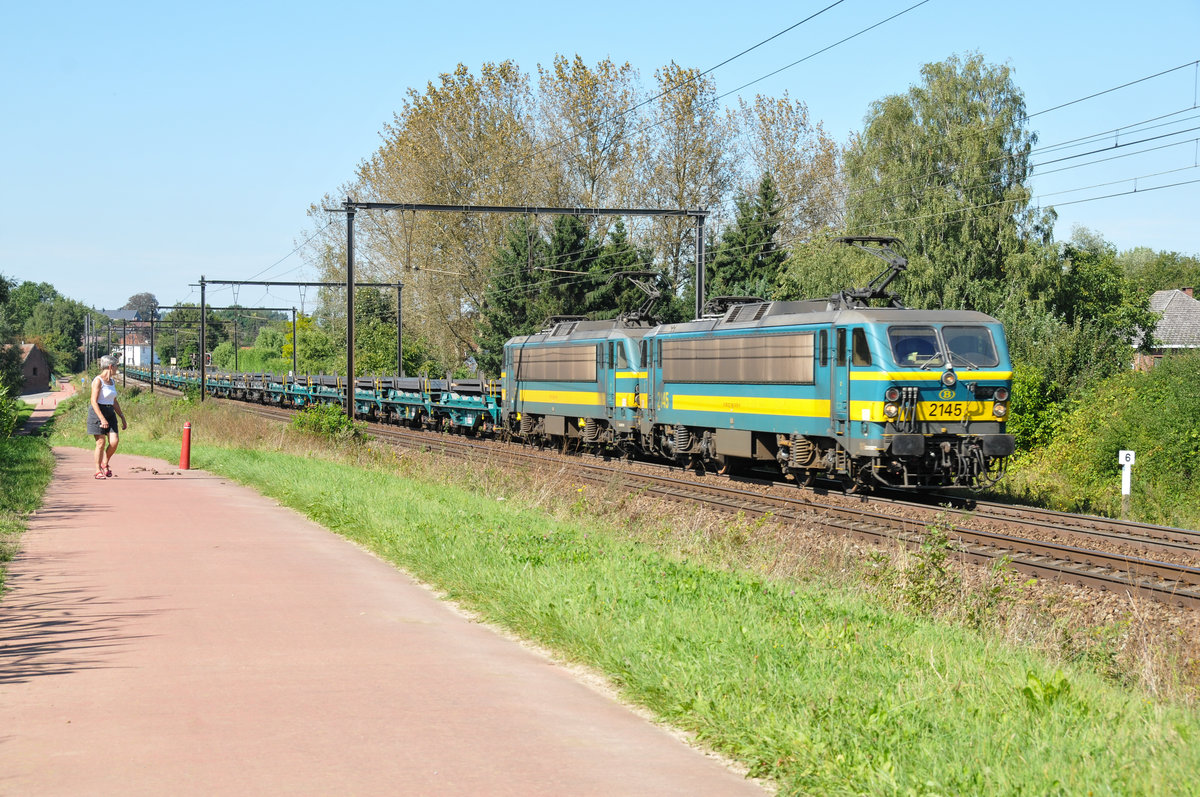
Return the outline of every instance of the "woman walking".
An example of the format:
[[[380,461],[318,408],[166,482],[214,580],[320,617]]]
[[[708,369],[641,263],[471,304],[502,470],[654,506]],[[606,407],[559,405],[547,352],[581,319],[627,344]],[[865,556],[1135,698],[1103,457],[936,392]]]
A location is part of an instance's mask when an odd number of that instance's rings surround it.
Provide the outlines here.
[[[100,373],[92,382],[87,425],[87,431],[94,436],[96,442],[95,455],[96,474],[94,478],[101,479],[112,476],[111,459],[117,448],[119,437],[116,425],[119,416],[122,429],[128,428],[126,419],[117,400],[117,392],[115,384],[116,362],[112,356],[104,356],[99,359]]]

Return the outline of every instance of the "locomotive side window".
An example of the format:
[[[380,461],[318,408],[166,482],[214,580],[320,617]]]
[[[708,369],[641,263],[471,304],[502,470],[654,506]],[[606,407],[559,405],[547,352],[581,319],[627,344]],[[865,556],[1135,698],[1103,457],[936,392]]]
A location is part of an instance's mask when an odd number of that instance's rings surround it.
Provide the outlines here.
[[[640,362],[639,367],[648,368],[648,342],[643,339],[640,343]]]
[[[846,329],[836,329],[836,366],[843,366],[847,364],[847,356],[846,333]]]
[[[661,342],[661,361],[664,381],[700,383],[771,383],[814,384],[815,334],[810,333],[692,338]]]
[[[829,359],[829,353],[828,332],[825,330],[821,330],[819,334],[819,362],[821,366],[827,366]]]
[[[871,354],[864,328],[856,328],[853,330],[852,343],[852,363],[856,366],[870,366],[872,362]]]
[[[543,347],[518,350],[516,366],[521,379],[531,381],[573,381],[594,382],[597,378],[597,361],[603,356],[597,345],[567,345],[565,346]]]
[[[624,343],[619,341],[614,344],[615,348],[615,369],[621,369],[628,370],[629,364]]]
[[[890,327],[888,333],[895,361],[899,366],[916,367],[940,367],[944,362],[935,330],[931,327]]]
[[[953,364],[970,367],[990,367],[999,364],[990,329],[980,326],[947,326],[942,328],[942,336],[948,350]]]

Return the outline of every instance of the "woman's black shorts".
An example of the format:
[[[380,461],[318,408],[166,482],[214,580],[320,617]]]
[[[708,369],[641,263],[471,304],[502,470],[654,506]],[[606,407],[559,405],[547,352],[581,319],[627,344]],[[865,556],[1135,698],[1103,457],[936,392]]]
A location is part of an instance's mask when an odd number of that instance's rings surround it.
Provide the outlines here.
[[[116,412],[113,405],[103,404],[99,405],[101,412],[108,423],[107,429],[101,427],[99,418],[89,403],[87,423],[87,433],[93,435],[107,435],[111,433],[117,433],[118,428]]]

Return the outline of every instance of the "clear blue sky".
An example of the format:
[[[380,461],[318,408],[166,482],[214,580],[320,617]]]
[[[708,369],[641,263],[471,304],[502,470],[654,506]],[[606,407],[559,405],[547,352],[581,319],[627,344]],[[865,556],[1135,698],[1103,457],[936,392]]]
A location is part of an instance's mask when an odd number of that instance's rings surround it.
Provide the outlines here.
[[[632,63],[651,86],[655,69],[671,60],[705,70],[833,2],[610,3],[523,6],[497,3],[289,2],[129,3],[5,3],[0,23],[0,275],[52,283],[61,293],[97,307],[118,308],[134,293],[150,291],[164,304],[199,298],[189,285],[199,279],[314,279],[292,251],[310,229],[305,208],[345,182],[380,143],[379,132],[399,109],[409,87],[420,89],[461,61],[477,72],[481,62],[514,59],[529,74],[560,53],[593,63],[607,56]],[[858,129],[871,102],[917,83],[921,64],[974,50],[1013,67],[1030,114],[1200,59],[1200,2],[1193,0],[1131,3],[933,0],[890,23],[742,91],[745,95],[791,93],[839,142]],[[1034,178],[1044,205],[1131,191],[1137,176],[1138,194],[1062,206],[1055,237],[1067,240],[1075,223],[1091,228],[1122,249],[1138,246],[1200,254],[1200,183],[1148,192],[1150,187],[1200,179],[1199,129],[1094,157],[1171,144],[1170,148]],[[1177,112],[1167,127],[1106,137],[1091,149],[1200,126],[1195,67],[1030,119],[1043,147]],[[733,90],[910,6],[919,0],[845,0],[841,5],[714,72],[719,93]],[[242,291],[240,304],[288,306],[298,301],[294,291]],[[1070,153],[1046,152],[1035,163]]]

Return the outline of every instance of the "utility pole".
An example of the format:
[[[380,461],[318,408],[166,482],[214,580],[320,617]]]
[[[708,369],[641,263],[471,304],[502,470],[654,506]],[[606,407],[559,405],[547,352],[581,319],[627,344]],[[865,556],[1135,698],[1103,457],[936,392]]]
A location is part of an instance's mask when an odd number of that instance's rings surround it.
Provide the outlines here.
[[[695,318],[700,320],[703,316],[703,310],[705,299],[705,263],[704,216],[696,216],[696,266],[695,285],[696,289],[695,302]]]
[[[291,308],[292,312],[293,342],[293,367],[292,371],[293,377],[294,379],[298,372],[297,361],[298,344],[297,325],[297,308]]]
[[[205,278],[201,274],[200,281],[200,294],[201,298],[200,307],[200,330],[199,351],[200,383],[200,401],[204,402],[206,391],[206,366],[205,362],[206,354],[206,329],[205,288]]]
[[[155,347],[155,319],[156,313],[152,312],[150,319],[150,351],[149,358],[150,380],[150,392],[154,393],[155,375],[154,371]]]
[[[347,371],[346,414],[350,421],[354,421],[355,413],[355,367],[354,350],[355,346],[354,323],[354,227],[355,209],[347,202],[345,209],[347,220],[347,258],[346,281],[347,313]]]
[[[396,289],[397,315],[397,376],[404,377],[404,370],[402,358],[402,283],[396,282]]]

